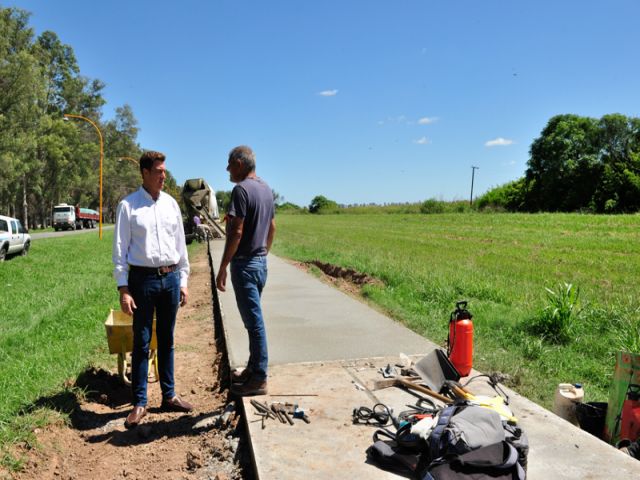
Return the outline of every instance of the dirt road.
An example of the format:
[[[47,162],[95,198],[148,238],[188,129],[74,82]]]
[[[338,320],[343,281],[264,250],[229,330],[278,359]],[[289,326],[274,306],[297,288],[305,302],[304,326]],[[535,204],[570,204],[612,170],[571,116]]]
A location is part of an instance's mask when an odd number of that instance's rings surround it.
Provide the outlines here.
[[[251,477],[251,473],[242,465],[249,465],[240,425],[236,430],[239,416],[231,414],[228,427],[220,424],[220,415],[228,404],[227,391],[220,389],[218,363],[222,355],[217,350],[214,335],[211,281],[206,249],[201,247],[191,260],[192,272],[189,285],[190,303],[179,311],[175,334],[176,392],[195,405],[195,411],[190,414],[159,412],[161,398],[159,384],[149,384],[149,414],[135,430],[125,430],[124,421],[131,407],[129,389],[123,386],[115,373],[115,356],[111,372],[93,368],[83,373],[74,383],[88,392],[83,398],[75,396],[76,407],[70,418],[70,426],[61,422],[36,433],[41,447],[27,452],[28,459],[23,470],[12,475],[19,480],[73,479],[204,479],[233,480]]]

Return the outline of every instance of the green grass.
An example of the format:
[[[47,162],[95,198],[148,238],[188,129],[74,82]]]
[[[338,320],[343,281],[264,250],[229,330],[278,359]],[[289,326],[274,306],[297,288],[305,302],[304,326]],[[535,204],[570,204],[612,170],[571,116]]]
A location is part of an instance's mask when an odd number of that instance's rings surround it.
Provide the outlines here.
[[[48,400],[64,397],[69,388],[63,386],[66,380],[73,380],[91,364],[104,365],[113,369],[116,361],[108,355],[104,323],[111,308],[118,309],[118,295],[112,273],[111,253],[113,230],[104,232],[102,241],[97,234],[73,235],[57,238],[33,240],[28,257],[14,257],[0,265],[0,287],[2,294],[0,307],[0,414],[0,461],[12,469],[17,460],[6,454],[6,447],[12,443],[32,441],[30,433],[35,426],[47,421],[50,415],[37,409],[37,405],[57,403]]]
[[[511,387],[547,407],[551,406],[554,388],[560,382],[583,382],[589,400],[606,400],[614,365],[614,351],[624,346],[638,345],[640,306],[637,286],[640,280],[640,216],[605,216],[562,214],[433,214],[432,215],[280,215],[274,249],[277,254],[303,261],[316,259],[358,270],[383,280],[385,287],[366,287],[364,294],[373,302],[417,332],[438,343],[445,341],[449,315],[457,300],[467,300],[474,316],[475,336],[475,368],[486,371],[501,371],[512,375]],[[567,342],[554,342],[537,335],[528,327],[549,310],[548,288],[553,290],[566,283],[580,289],[580,308],[574,311]]]

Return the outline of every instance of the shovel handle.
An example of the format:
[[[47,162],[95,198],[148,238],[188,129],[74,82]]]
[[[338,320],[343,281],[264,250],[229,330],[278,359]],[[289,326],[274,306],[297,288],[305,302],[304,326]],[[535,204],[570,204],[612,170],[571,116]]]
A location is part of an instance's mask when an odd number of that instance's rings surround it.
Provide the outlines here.
[[[421,386],[401,378],[396,378],[396,382],[406,387],[406,388],[420,392],[430,396],[446,404],[450,404],[454,401],[426,387]]]

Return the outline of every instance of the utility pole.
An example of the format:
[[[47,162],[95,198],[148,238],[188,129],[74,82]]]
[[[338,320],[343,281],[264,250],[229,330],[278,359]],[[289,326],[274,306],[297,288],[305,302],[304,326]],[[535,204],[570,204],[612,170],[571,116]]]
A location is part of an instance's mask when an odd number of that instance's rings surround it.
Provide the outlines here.
[[[472,206],[473,200],[473,190],[475,171],[477,169],[479,169],[479,167],[473,166],[471,166],[472,170],[471,192],[470,197],[470,206]]]

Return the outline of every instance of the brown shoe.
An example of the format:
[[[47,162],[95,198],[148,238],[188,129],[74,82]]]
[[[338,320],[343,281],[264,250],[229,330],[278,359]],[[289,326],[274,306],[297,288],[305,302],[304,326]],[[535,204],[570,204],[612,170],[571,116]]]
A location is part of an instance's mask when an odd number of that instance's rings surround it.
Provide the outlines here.
[[[235,369],[231,374],[231,379],[232,383],[236,383],[240,384],[244,383],[250,379],[251,375],[251,370],[248,368],[246,368],[242,370]]]
[[[267,380],[260,380],[252,378],[242,384],[232,384],[231,388],[231,392],[236,395],[241,396],[249,396],[266,395],[267,391]]]
[[[127,429],[135,428],[147,414],[146,407],[142,406],[135,406],[129,414],[126,419],[124,424]]]
[[[164,410],[182,412],[189,412],[193,410],[193,406],[188,402],[179,398],[178,396],[175,396],[171,399],[163,399],[161,406],[161,409]]]

